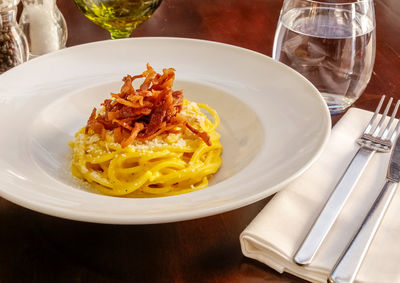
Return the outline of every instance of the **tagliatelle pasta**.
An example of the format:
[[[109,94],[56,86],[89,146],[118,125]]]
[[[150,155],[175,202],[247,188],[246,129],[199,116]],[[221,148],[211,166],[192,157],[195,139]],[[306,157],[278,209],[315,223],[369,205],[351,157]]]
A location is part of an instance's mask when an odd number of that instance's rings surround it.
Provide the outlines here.
[[[73,175],[88,182],[96,189],[105,195],[139,197],[164,196],[186,193],[207,187],[209,178],[218,171],[222,162],[221,156],[222,146],[219,140],[220,136],[216,129],[220,121],[217,112],[207,105],[193,102],[183,99],[182,91],[172,91],[172,84],[174,77],[170,69],[164,69],[162,75],[156,73],[149,65],[147,70],[141,75],[124,79],[125,83],[119,94],[112,94],[112,98],[103,102],[103,107],[99,110],[94,109],[86,126],[81,129],[70,144],[73,150],[72,165],[72,171]],[[135,90],[132,86],[132,81],[138,78],[145,78],[139,89]],[[213,119],[212,123],[201,110],[209,112]]]

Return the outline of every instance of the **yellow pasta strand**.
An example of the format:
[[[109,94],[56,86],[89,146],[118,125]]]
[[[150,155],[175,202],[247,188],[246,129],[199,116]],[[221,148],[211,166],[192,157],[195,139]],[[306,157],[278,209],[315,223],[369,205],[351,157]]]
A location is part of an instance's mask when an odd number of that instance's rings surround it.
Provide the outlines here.
[[[182,113],[187,116],[189,123],[199,130],[207,132],[211,139],[211,146],[207,146],[198,136],[187,130],[180,134],[164,134],[151,141],[142,143],[138,142],[124,148],[114,142],[112,132],[107,132],[105,140],[100,140],[99,136],[85,134],[85,127],[76,133],[74,141],[69,144],[73,148],[72,170],[73,175],[90,183],[95,189],[104,194],[114,196],[144,197],[169,196],[191,192],[202,189],[208,186],[208,179],[217,172],[222,163],[221,155],[222,151],[222,146],[219,140],[220,135],[216,130],[220,122],[220,118],[215,110],[204,104],[198,104],[184,100]],[[213,119],[212,123],[200,109],[206,110]]]

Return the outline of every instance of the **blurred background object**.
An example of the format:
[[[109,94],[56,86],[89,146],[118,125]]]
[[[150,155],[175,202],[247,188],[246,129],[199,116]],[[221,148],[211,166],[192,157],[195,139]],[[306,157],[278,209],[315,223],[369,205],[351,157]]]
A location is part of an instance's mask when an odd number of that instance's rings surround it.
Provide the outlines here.
[[[23,33],[20,29],[17,23],[16,19],[17,11],[17,7],[20,0],[0,0],[0,74],[8,70],[13,67],[26,61],[28,57],[28,50],[27,41]]]
[[[109,31],[112,39],[125,38],[130,37],[132,31],[136,29],[136,27],[148,19],[159,6],[161,4],[161,0],[85,0],[74,0],[78,8],[86,17],[99,26]]]
[[[30,56],[32,58],[61,49],[65,47],[67,39],[67,26],[64,18],[57,6],[55,0],[23,0],[23,8],[19,22],[21,28],[25,34],[29,44]]]

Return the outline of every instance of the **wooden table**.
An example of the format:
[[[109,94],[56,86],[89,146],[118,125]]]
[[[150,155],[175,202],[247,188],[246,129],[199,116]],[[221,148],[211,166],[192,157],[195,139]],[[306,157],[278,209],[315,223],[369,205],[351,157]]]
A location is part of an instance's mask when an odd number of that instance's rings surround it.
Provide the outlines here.
[[[253,204],[227,213],[201,219],[168,224],[123,226],[94,224],[71,221],[40,214],[13,204],[4,199],[0,199],[0,282],[224,282],[303,282],[291,275],[281,274],[258,262],[244,257],[241,252],[238,238],[240,233],[266,204],[268,199]],[[273,38],[282,0],[165,0],[152,18],[138,28],[131,36],[167,36],[197,38],[227,43],[257,51],[270,56],[272,48]],[[383,93],[400,99],[400,0],[376,0],[377,42],[376,60],[373,75],[367,89],[354,106],[372,110]],[[58,6],[66,19],[69,31],[68,46],[108,39],[109,34],[89,21],[77,10],[72,0],[58,0]],[[332,118],[334,123],[342,117],[338,115]]]

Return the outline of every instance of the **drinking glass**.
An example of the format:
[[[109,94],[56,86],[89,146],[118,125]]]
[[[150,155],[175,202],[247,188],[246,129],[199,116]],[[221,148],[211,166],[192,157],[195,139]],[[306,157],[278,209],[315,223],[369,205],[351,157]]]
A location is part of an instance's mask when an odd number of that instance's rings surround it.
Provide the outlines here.
[[[368,84],[372,73],[375,57],[376,40],[375,29],[375,20],[373,0],[345,1],[331,1],[327,2],[307,0],[284,0],[274,40],[273,51],[273,58],[284,63],[297,71],[313,83],[323,96],[332,114],[340,113],[355,102],[360,96]]]
[[[149,18],[161,3],[162,0],[73,0],[81,12],[89,19],[96,24],[110,32],[112,39],[123,38],[129,37],[134,29]]]

